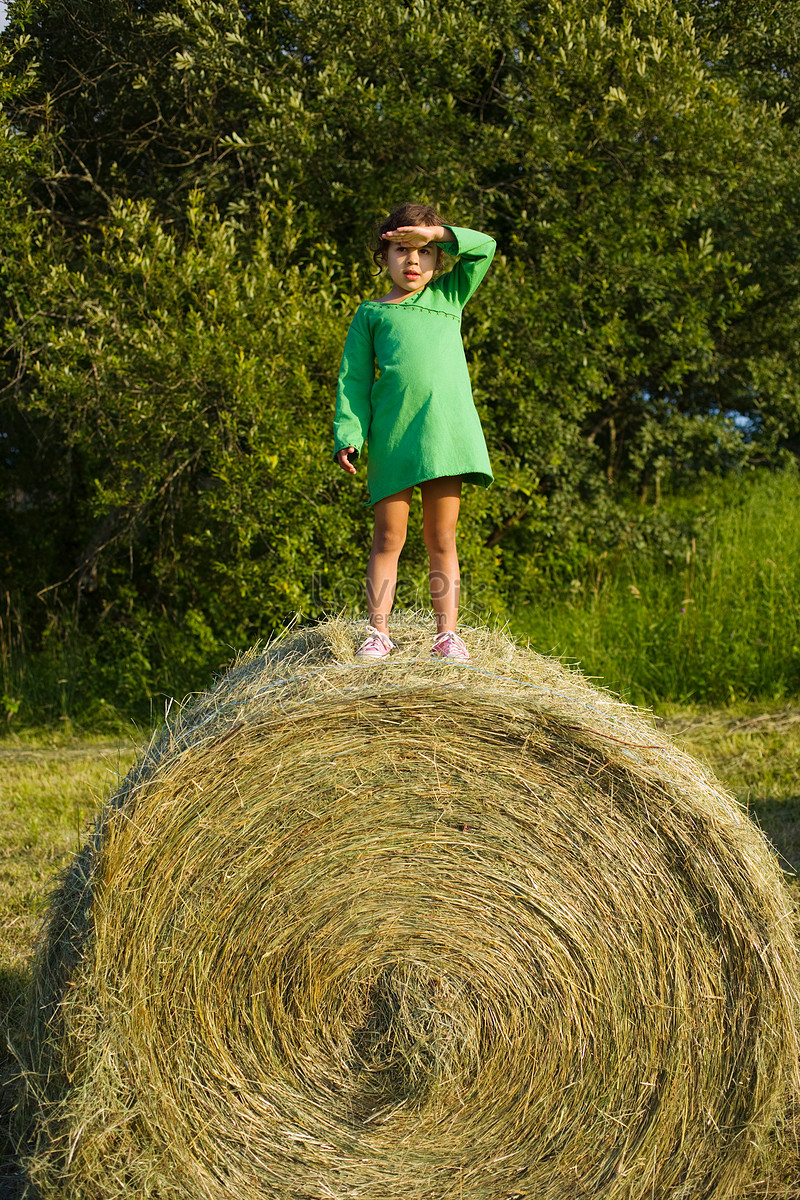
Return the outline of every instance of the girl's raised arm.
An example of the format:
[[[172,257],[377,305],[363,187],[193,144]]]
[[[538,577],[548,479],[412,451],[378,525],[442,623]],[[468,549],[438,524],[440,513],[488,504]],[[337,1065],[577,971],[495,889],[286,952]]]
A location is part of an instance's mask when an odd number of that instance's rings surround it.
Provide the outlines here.
[[[437,283],[443,294],[459,306],[463,308],[479,286],[488,270],[494,256],[496,248],[496,241],[488,235],[474,230],[457,227],[445,227],[444,232],[446,236],[441,239],[443,247],[449,254],[458,256],[458,262],[450,271],[441,276]]]

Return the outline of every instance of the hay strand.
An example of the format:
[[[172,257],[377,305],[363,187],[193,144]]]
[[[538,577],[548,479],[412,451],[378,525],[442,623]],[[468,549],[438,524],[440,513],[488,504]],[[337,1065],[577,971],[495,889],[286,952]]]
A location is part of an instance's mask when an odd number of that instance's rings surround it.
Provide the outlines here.
[[[60,882],[43,931],[30,1004],[26,1055],[28,1172],[44,1200],[258,1200],[412,1200],[526,1198],[533,1200],[738,1200],[758,1165],[761,1146],[795,1081],[798,964],[779,870],[760,834],[729,795],[639,714],[567,670],[486,629],[471,631],[468,666],[429,661],[430,624],[412,613],[394,627],[399,650],[388,663],[358,667],[352,657],[361,629],[341,619],[294,634],[237,664],[212,691],[185,707],[147,750],[102,812],[94,835]]]

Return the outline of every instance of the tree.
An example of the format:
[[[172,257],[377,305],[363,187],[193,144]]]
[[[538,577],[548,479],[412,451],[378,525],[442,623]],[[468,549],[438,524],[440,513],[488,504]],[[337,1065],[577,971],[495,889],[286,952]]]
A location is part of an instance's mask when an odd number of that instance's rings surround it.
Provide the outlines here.
[[[40,257],[49,240],[41,218],[33,209],[28,195],[34,181],[50,172],[51,142],[43,131],[32,131],[28,137],[6,114],[24,102],[37,83],[34,68],[28,61],[31,40],[24,34],[7,35],[0,39],[0,243],[0,431],[0,630],[0,664],[4,670],[25,651],[25,631],[31,634],[29,641],[35,644],[42,629],[28,630],[27,617],[37,590],[51,563],[32,563],[31,548],[47,512],[46,490],[40,482],[48,476],[46,457],[42,452],[42,438],[47,421],[41,422],[16,400],[30,385],[27,375],[29,349],[25,334],[29,303],[41,266]],[[6,678],[0,678],[0,701],[15,702],[6,693]]]
[[[359,294],[370,286],[363,239],[371,222],[405,194],[433,200],[455,221],[490,229],[502,252],[463,325],[476,393],[497,473],[495,488],[469,497],[462,534],[472,576],[493,602],[522,572],[587,534],[611,541],[657,503],[663,488],[758,457],[772,462],[800,429],[797,345],[797,138],[779,62],[792,56],[799,7],[791,0],[787,28],[741,0],[746,43],[732,41],[730,21],[717,5],[646,0],[410,4],[396,0],[378,10],[361,0],[302,0],[289,8],[266,2],[43,0],[34,10],[13,5],[14,30],[31,36],[15,61],[39,80],[8,104],[14,127],[53,142],[53,167],[32,178],[27,193],[49,223],[49,243],[31,260],[8,343],[25,369],[6,393],[8,410],[62,456],[56,490],[70,530],[62,553],[44,553],[37,588],[51,587],[83,629],[154,629],[168,642],[176,613],[190,613],[198,643],[214,654],[219,639],[242,640],[281,621],[292,606],[312,614],[354,593],[367,522],[329,463],[329,416],[340,343]],[[139,688],[164,648],[144,654]],[[275,436],[293,448],[291,459],[275,454]]]

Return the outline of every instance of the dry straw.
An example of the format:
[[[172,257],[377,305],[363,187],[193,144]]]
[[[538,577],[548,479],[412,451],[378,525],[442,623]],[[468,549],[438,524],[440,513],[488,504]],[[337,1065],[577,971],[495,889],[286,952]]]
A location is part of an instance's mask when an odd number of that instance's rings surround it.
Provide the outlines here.
[[[762,1146],[795,1080],[797,1003],[795,947],[781,876],[761,835],[734,801],[644,717],[557,665],[484,628],[469,633],[472,661],[466,666],[429,662],[430,624],[411,614],[394,626],[399,649],[388,663],[359,667],[352,658],[361,629],[340,619],[293,635],[239,662],[212,691],[184,709],[147,751],[100,816],[94,837],[64,877],[49,912],[36,967],[26,1058],[29,1176],[44,1198],[198,1200],[423,1200],[739,1199],[754,1176]]]

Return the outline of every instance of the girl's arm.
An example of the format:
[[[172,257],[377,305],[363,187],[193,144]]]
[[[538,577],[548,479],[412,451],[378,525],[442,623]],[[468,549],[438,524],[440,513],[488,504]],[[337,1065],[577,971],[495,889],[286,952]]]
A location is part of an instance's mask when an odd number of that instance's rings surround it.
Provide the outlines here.
[[[346,338],[340,367],[334,423],[335,447],[333,457],[348,473],[355,473],[355,469],[340,452],[345,450],[359,453],[368,437],[371,414],[371,392],[374,380],[374,353],[371,335],[363,309],[359,309],[354,317]]]
[[[445,241],[448,254],[458,256],[458,261],[450,271],[442,275],[437,282],[438,289],[454,303],[463,308],[479,286],[488,270],[496,250],[496,241],[488,235],[474,230],[457,227],[447,227]]]
[[[449,228],[441,226],[407,226],[382,234],[383,240],[397,242],[418,249],[431,242],[452,241]]]

